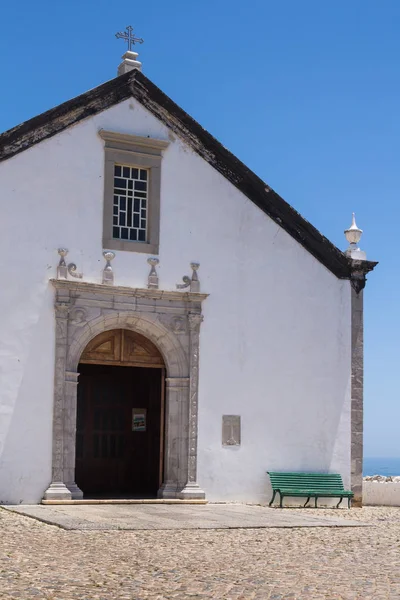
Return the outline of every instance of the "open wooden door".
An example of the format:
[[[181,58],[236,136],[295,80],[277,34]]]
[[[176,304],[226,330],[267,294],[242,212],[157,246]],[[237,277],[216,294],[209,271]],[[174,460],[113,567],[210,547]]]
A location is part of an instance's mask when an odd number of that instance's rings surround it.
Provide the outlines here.
[[[119,330],[103,333],[92,341],[83,354],[79,370],[76,448],[76,482],[86,497],[155,497],[162,481],[164,414],[164,370],[161,356],[150,341],[131,332]]]

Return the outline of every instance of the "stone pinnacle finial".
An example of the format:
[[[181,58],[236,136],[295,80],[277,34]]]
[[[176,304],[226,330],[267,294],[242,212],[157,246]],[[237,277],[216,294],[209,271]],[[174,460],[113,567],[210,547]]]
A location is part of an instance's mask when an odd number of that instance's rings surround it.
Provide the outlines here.
[[[345,236],[348,242],[349,242],[349,246],[345,252],[346,255],[351,258],[357,260],[366,260],[366,253],[359,248],[358,244],[364,231],[357,227],[355,219],[355,214],[353,211],[352,216],[352,223],[350,227],[344,231]]]
[[[114,281],[114,274],[113,269],[111,265],[111,261],[115,258],[115,253],[111,251],[103,251],[103,256],[106,261],[106,264],[103,270],[102,283],[105,285],[113,285]]]
[[[159,259],[155,258],[148,258],[147,261],[148,263],[151,267],[150,272],[148,276],[148,289],[158,289],[159,285],[159,281],[158,276],[156,271],[156,267],[159,263]]]
[[[119,32],[115,34],[117,39],[122,39],[128,43],[128,49],[122,57],[123,61],[118,68],[118,75],[122,75],[126,73],[135,69],[141,70],[142,65],[140,61],[137,60],[138,53],[131,50],[133,46],[138,43],[142,44],[145,41],[141,38],[136,38],[133,33],[133,29],[132,26],[127,26],[125,32]]]

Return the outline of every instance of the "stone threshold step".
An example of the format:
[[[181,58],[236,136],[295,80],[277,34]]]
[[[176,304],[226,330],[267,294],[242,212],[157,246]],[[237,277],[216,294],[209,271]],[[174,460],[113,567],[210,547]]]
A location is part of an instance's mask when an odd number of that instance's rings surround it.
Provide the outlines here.
[[[181,505],[185,504],[194,505],[203,505],[208,504],[208,501],[203,499],[130,499],[80,499],[76,500],[42,500],[40,504],[47,505],[95,505],[130,504],[137,504],[141,505],[146,504],[173,504]]]

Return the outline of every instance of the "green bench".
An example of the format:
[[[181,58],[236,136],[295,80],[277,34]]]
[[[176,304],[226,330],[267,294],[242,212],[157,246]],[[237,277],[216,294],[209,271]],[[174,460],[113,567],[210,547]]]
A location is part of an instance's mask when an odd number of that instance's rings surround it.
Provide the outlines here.
[[[280,506],[282,509],[282,501],[285,496],[290,497],[306,497],[307,501],[304,505],[305,508],[311,498],[315,498],[315,506],[317,509],[317,499],[322,497],[329,498],[331,497],[340,498],[337,509],[344,498],[348,498],[348,506],[350,509],[351,503],[351,499],[354,494],[350,491],[346,491],[343,486],[341,474],[304,473],[300,472],[267,472],[270,478],[273,492],[272,498],[269,504],[271,506],[278,492],[280,495]]]

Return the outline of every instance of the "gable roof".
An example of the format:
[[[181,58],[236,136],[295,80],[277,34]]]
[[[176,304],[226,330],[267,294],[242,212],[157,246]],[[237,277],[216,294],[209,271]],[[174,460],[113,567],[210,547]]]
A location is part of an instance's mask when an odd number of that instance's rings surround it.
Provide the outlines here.
[[[133,97],[163,123],[228,180],[317,259],[339,278],[351,278],[353,270],[352,261],[313,226],[262,180],[156,86],[141,72],[135,69],[37,116],[7,131],[0,135],[0,161],[6,160],[44,140],[91,116],[95,115],[124,100]],[[369,272],[377,264],[364,260],[363,271]]]

